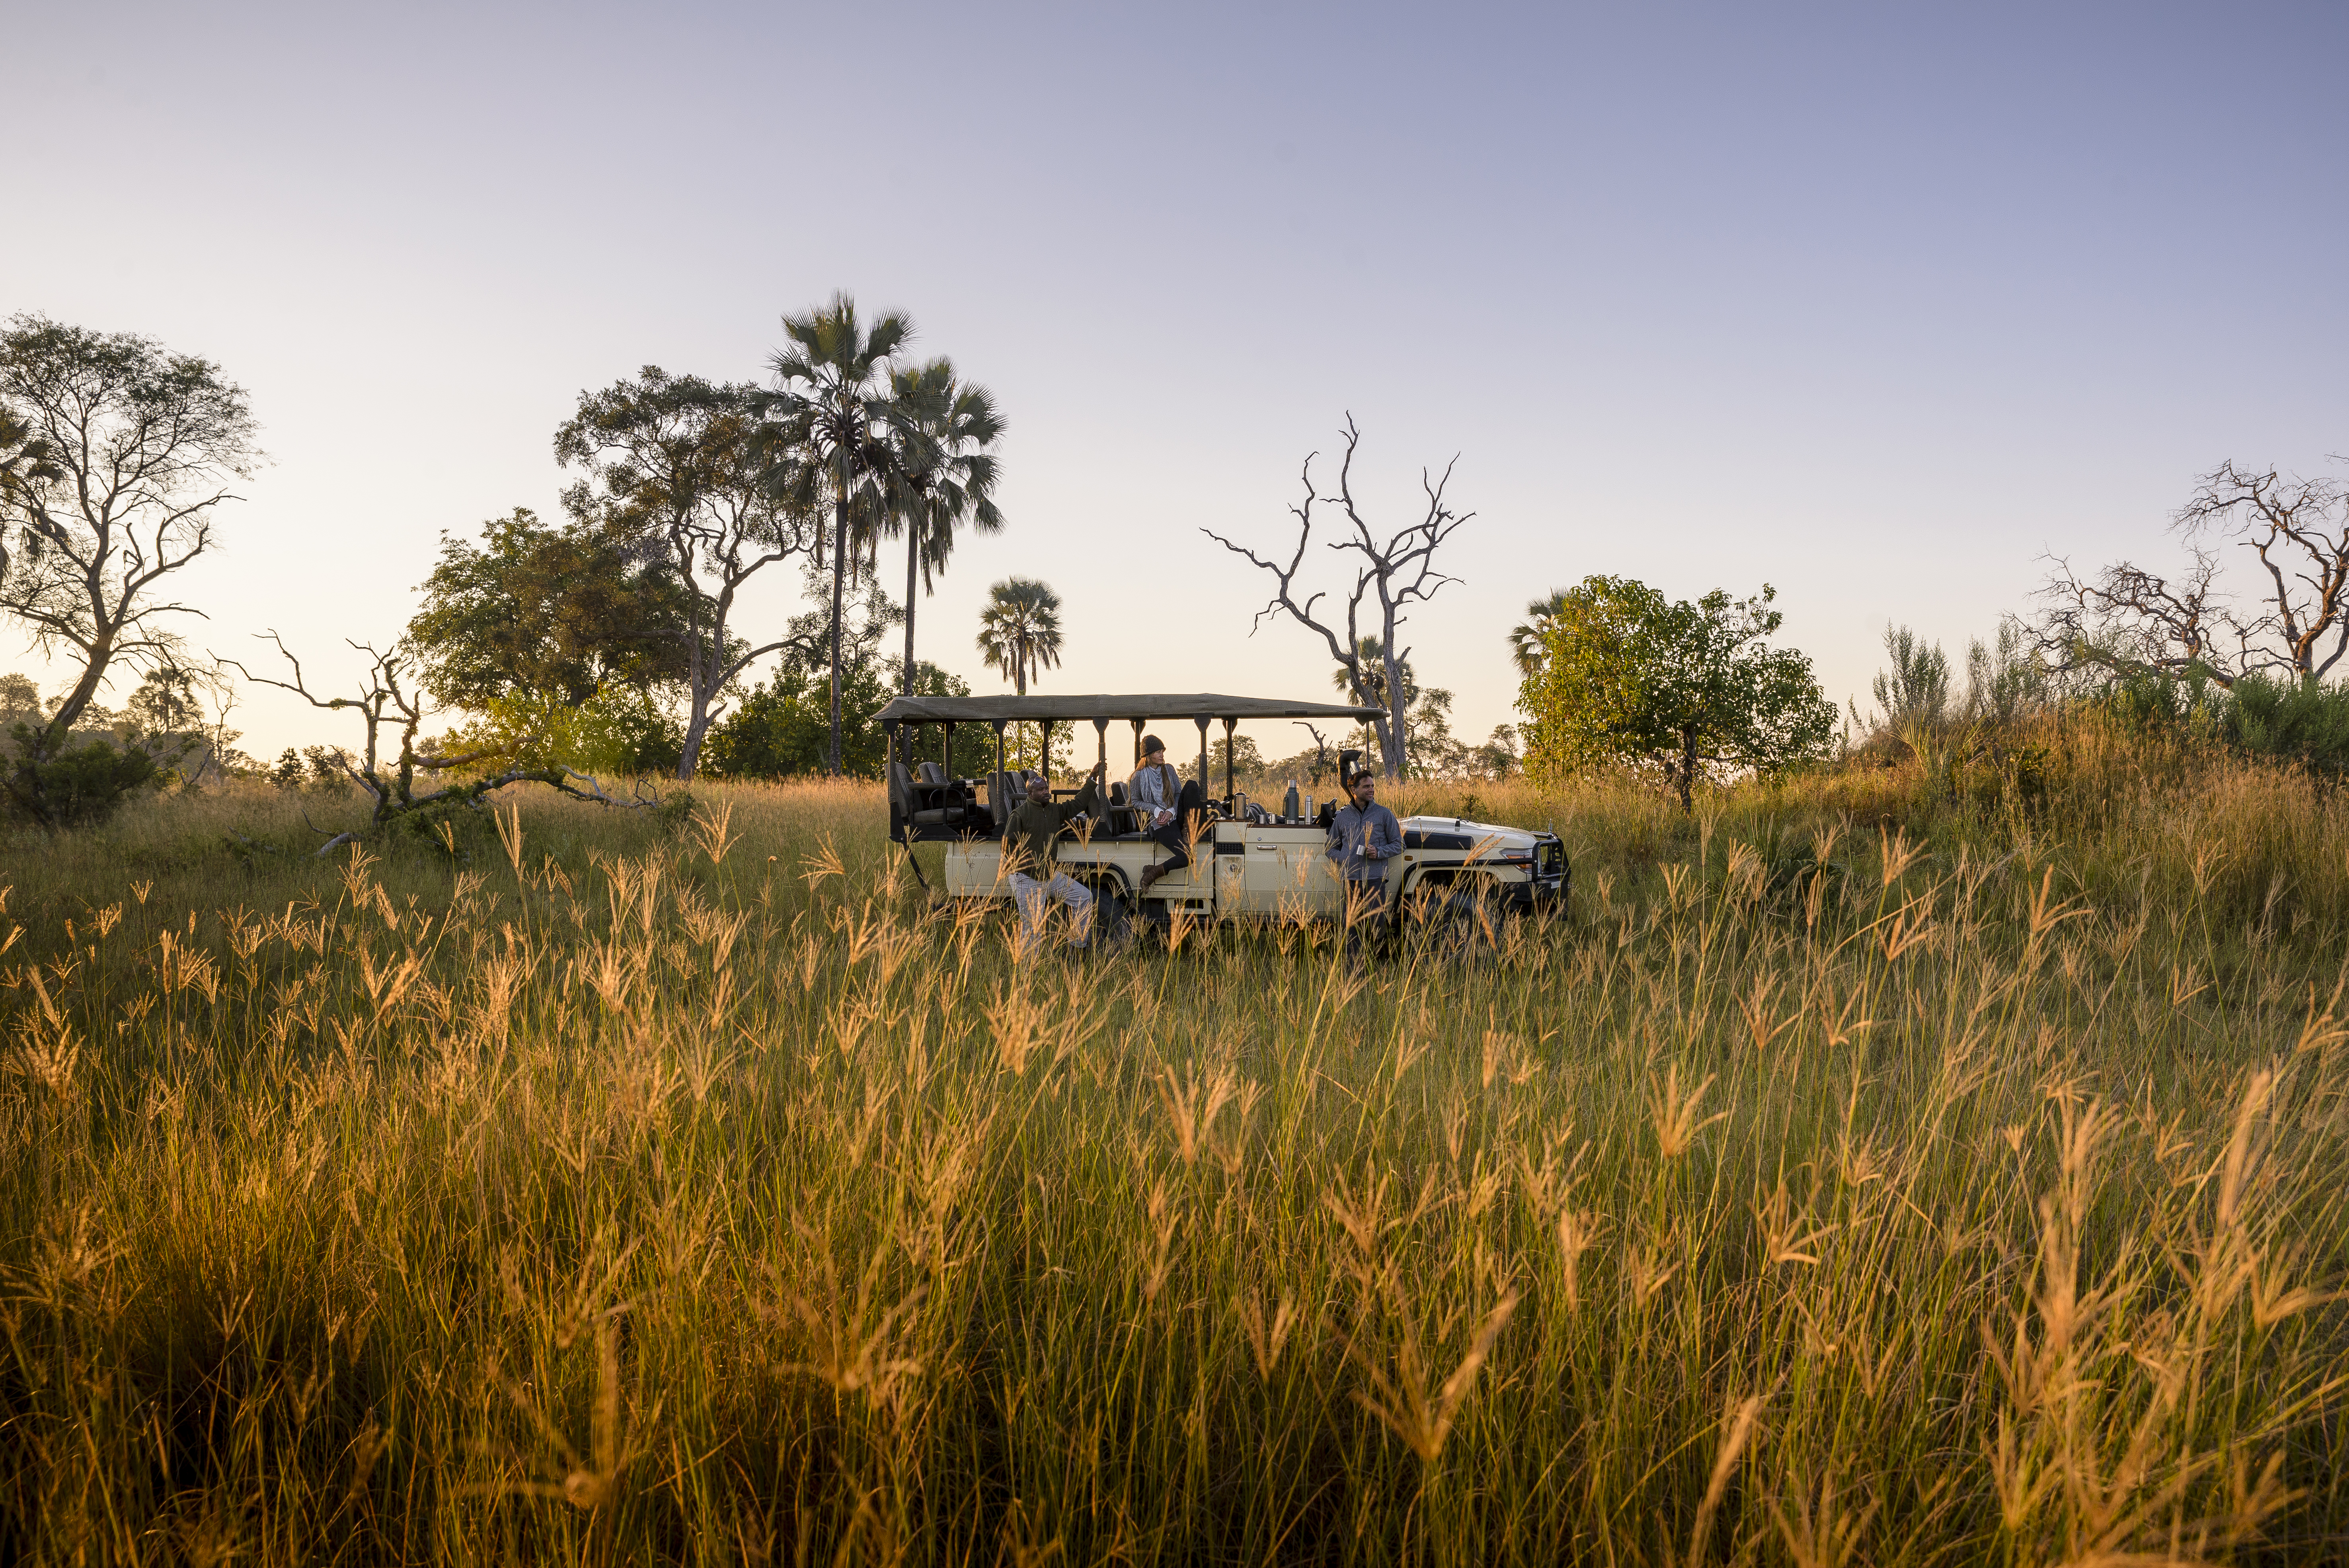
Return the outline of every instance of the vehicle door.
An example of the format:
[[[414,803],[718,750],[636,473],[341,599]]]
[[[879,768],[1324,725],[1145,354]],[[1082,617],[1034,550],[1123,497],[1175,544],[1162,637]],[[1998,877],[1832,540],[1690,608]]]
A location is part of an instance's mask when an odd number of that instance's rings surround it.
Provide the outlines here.
[[[1204,838],[1198,848],[1203,857],[1212,851],[1215,907],[1220,918],[1236,918],[1251,913],[1246,889],[1247,824],[1235,821],[1219,821],[1214,824],[1212,847]]]
[[[1334,867],[1326,855],[1327,835],[1316,826],[1250,825],[1246,829],[1245,897],[1251,913],[1265,918],[1294,919],[1333,914],[1342,907],[1342,887]]]

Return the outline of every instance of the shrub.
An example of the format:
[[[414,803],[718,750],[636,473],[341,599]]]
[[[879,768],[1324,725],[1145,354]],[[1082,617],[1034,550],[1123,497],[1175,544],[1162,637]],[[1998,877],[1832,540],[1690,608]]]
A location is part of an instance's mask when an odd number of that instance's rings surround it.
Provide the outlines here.
[[[11,728],[18,757],[11,763],[0,798],[9,817],[57,830],[93,822],[111,815],[130,793],[156,782],[160,772],[156,758],[133,739],[119,749],[103,739],[92,739],[43,761],[31,758],[35,731],[21,722]]]

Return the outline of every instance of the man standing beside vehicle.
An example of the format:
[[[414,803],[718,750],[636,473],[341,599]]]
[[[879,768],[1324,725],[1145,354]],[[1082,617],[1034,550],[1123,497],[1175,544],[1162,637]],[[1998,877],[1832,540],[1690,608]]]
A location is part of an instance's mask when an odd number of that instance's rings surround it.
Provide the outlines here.
[[[1367,769],[1361,769],[1350,780],[1350,803],[1335,812],[1330,833],[1329,858],[1337,861],[1345,886],[1345,950],[1350,970],[1360,968],[1361,938],[1365,931],[1375,933],[1385,911],[1387,862],[1403,850],[1402,831],[1393,812],[1375,800],[1376,777]]]
[[[1073,946],[1082,951],[1088,944],[1095,901],[1092,892],[1056,866],[1055,845],[1061,831],[1072,818],[1101,810],[1101,781],[1106,766],[1097,764],[1081,789],[1071,800],[1057,805],[1052,801],[1049,781],[1040,777],[1030,779],[1024,799],[1011,810],[1005,830],[1005,863],[1009,866],[1011,889],[1020,913],[1022,948],[1031,947],[1041,933],[1048,900],[1056,900],[1070,907]]]

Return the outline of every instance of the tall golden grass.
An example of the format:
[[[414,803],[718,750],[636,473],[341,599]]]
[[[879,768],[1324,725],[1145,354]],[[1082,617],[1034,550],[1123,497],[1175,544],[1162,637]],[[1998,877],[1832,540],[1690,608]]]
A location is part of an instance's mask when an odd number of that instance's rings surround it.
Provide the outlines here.
[[[295,803],[263,791],[159,800],[97,834],[9,847],[0,959],[0,1555],[25,1562],[1609,1563],[2309,1562],[2349,1552],[2345,1469],[2349,807],[2300,778],[2084,735],[2049,800],[1952,805],[1914,770],[1836,776],[1718,796],[1689,820],[1633,789],[1409,789],[1400,805],[1558,826],[1578,868],[1570,922],[1509,927],[1498,952],[1445,968],[1406,951],[1354,980],[1330,931],[1189,932],[1176,947],[1021,958],[1001,917],[928,906],[864,786],[706,789],[681,826],[536,797],[467,837],[308,860]]]

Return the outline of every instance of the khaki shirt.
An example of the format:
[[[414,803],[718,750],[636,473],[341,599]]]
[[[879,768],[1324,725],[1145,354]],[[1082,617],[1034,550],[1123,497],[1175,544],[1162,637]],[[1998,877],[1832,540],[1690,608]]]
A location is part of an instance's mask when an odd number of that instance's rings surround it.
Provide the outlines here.
[[[1073,799],[1060,803],[1038,803],[1022,796],[1009,814],[1005,830],[1005,853],[1011,871],[1046,881],[1053,874],[1055,841],[1067,822],[1075,816],[1099,810],[1100,796],[1096,781],[1089,776],[1084,787]]]

